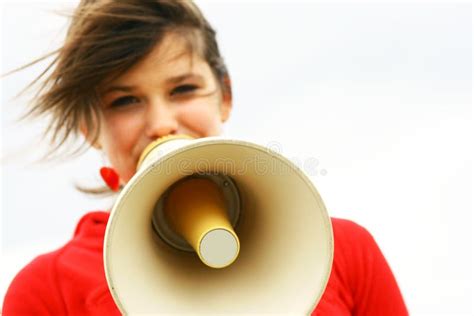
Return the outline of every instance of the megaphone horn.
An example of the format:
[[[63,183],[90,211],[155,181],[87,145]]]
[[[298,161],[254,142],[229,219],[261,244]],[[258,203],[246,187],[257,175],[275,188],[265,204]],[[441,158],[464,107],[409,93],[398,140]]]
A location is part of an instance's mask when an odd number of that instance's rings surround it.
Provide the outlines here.
[[[333,245],[331,223],[323,203],[313,184],[303,172],[286,158],[259,145],[244,141],[214,137],[195,139],[179,135],[159,139],[147,147],[140,158],[136,173],[120,193],[110,215],[104,242],[104,262],[107,281],[114,300],[122,313],[198,314],[221,313],[275,313],[308,314],[313,310],[325,289],[332,265]],[[262,172],[258,168],[262,165],[271,167]]]

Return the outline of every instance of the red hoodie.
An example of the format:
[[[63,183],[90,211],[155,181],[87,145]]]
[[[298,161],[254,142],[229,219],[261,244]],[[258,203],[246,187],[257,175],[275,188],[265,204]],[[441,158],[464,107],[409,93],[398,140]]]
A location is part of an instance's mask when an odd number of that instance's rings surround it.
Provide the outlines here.
[[[87,214],[79,221],[72,240],[56,251],[39,256],[20,271],[11,284],[5,297],[3,307],[3,315],[120,315],[107,286],[103,264],[103,241],[109,213],[103,212],[92,212]],[[339,219],[332,219],[334,238],[334,260],[331,273],[327,287],[317,307],[311,315],[355,315],[373,316],[409,315],[393,275],[385,259],[370,233],[362,227],[350,221]]]

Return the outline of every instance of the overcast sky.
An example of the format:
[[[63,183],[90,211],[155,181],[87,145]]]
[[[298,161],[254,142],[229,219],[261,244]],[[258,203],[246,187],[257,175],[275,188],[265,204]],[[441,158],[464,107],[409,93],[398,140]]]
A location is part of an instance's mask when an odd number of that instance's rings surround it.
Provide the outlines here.
[[[312,170],[310,175],[325,202],[331,216],[349,218],[368,228],[384,252],[398,280],[412,315],[459,315],[472,313],[472,158],[472,7],[467,3],[378,3],[329,4],[282,2],[235,2],[223,4],[199,1],[204,12],[217,31],[221,48],[231,73],[234,93],[234,110],[224,132],[227,136],[250,140],[272,147],[299,164]],[[100,154],[91,151],[76,160],[53,164],[34,164],[30,163],[46,146],[39,138],[44,122],[21,124],[13,122],[25,105],[25,99],[11,100],[41,69],[42,64],[2,79],[2,148],[1,257],[0,292],[1,297],[16,272],[36,255],[59,247],[72,235],[77,220],[87,211],[107,208],[113,202],[87,198],[74,190],[73,183],[93,183],[99,181],[98,170],[102,164]],[[11,2],[2,5],[2,73],[19,66],[57,47],[64,35],[66,20],[50,11],[74,7],[75,2]]]

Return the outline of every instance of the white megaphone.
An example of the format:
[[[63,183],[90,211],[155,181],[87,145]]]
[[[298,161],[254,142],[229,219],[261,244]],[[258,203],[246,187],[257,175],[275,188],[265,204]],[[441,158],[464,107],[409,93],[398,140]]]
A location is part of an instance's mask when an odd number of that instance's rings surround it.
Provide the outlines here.
[[[309,314],[316,306],[326,286],[331,270],[333,255],[333,237],[330,219],[318,192],[305,174],[289,160],[265,147],[245,141],[215,137],[192,139],[186,136],[170,136],[159,139],[147,147],[141,156],[136,173],[121,192],[111,212],[104,241],[104,262],[108,286],[120,311],[125,314],[275,314]]]

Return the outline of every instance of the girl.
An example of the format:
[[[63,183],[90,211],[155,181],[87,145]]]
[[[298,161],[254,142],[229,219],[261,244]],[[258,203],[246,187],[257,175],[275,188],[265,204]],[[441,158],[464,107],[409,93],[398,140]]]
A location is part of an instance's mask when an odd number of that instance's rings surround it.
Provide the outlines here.
[[[114,177],[122,185],[127,183],[133,175],[141,152],[151,142],[159,137],[176,134],[186,134],[193,137],[219,136],[222,126],[229,117],[232,107],[232,95],[228,71],[220,54],[213,29],[192,2],[169,0],[144,1],[140,0],[82,0],[75,12],[64,44],[50,67],[54,69],[45,79],[37,101],[30,110],[31,115],[51,114],[49,130],[57,145],[52,151],[58,151],[71,136],[82,135],[89,145],[103,151],[114,168],[103,172],[107,184],[115,189]],[[3,311],[5,315],[119,314],[106,283],[102,258],[102,246],[109,213],[105,212],[89,212],[79,221],[73,238],[58,250],[39,256],[19,272],[11,284],[4,301]],[[318,315],[406,315],[407,311],[392,272],[372,237],[364,228],[348,220],[333,219],[334,245],[334,260],[331,275],[325,292],[313,314]]]

